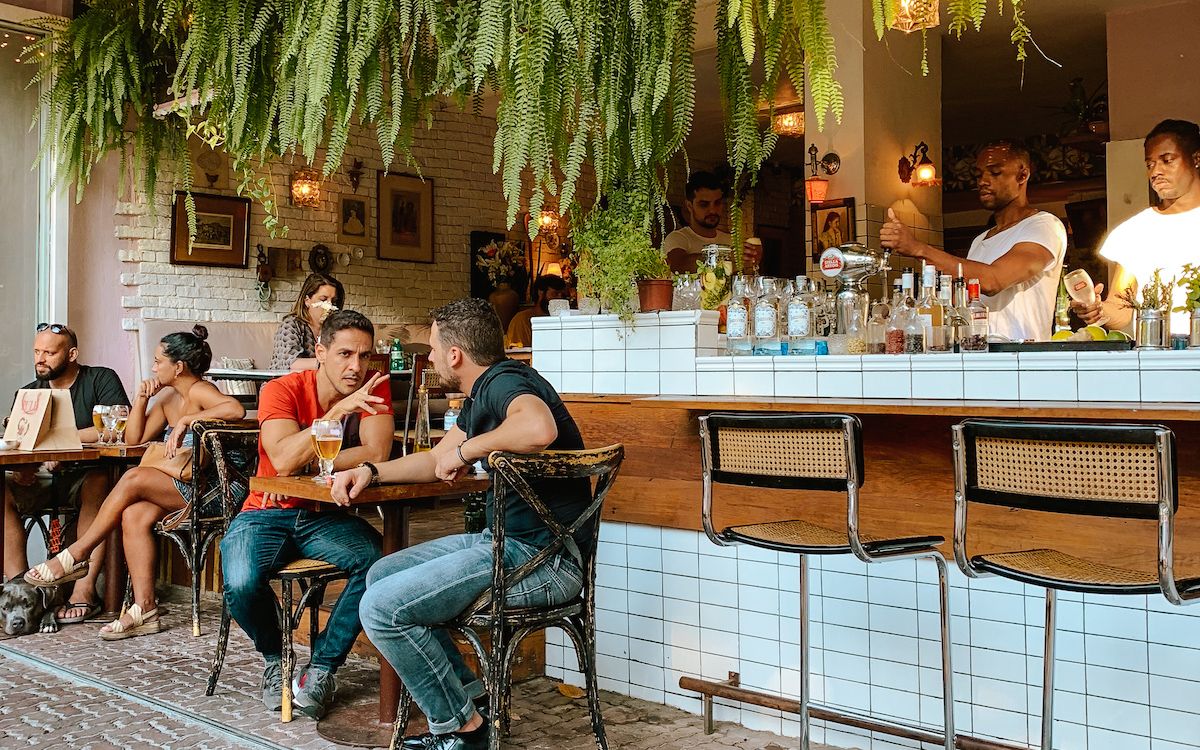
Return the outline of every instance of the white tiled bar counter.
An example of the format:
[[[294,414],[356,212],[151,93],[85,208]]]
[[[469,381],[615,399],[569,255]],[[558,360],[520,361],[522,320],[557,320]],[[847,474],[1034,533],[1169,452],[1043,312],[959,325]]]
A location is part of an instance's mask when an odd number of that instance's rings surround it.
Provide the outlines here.
[[[699,695],[678,688],[682,675],[720,681],[737,671],[745,688],[798,698],[798,558],[755,548],[713,546],[699,530],[700,495],[695,415],[718,410],[822,410],[862,414],[868,451],[864,505],[885,504],[896,486],[918,499],[896,501],[877,517],[904,512],[950,538],[949,424],[970,415],[1165,421],[1178,433],[1181,501],[1178,560],[1186,574],[1196,574],[1200,515],[1188,515],[1200,502],[1200,423],[1192,405],[1200,399],[1200,353],[1194,351],[895,356],[717,357],[716,313],[674,312],[638,316],[636,329],[624,329],[612,315],[534,319],[534,366],[562,392],[591,446],[620,439],[628,445],[626,465],[606,509],[599,552],[597,646],[601,687],[700,713]],[[1055,747],[1073,750],[1200,750],[1200,608],[1175,608],[1160,596],[1115,597],[1062,593],[1059,600]],[[936,574],[931,564],[907,561],[869,567],[849,556],[812,557],[812,699],[833,707],[938,727],[941,713]],[[963,735],[1036,746],[1039,731],[1043,605],[1042,590],[997,578],[968,580],[952,564],[951,606],[957,730]],[[794,715],[717,698],[715,718],[797,737]],[[839,747],[877,750],[920,745],[839,725],[814,722],[814,739]],[[547,673],[579,684],[572,647],[560,631],[547,633]],[[882,448],[869,443],[891,429],[934,445],[913,458],[912,478],[895,478],[906,471],[905,435],[888,435]],[[1107,543],[1117,548],[1148,540],[1125,532]]]

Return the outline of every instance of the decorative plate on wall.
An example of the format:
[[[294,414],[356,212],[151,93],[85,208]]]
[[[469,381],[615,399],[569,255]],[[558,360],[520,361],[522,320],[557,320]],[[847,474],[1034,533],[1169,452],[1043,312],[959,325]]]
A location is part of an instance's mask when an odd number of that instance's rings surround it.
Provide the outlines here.
[[[328,247],[322,244],[317,244],[312,249],[309,256],[309,264],[312,272],[321,273],[328,273],[332,267],[333,263],[333,256]]]

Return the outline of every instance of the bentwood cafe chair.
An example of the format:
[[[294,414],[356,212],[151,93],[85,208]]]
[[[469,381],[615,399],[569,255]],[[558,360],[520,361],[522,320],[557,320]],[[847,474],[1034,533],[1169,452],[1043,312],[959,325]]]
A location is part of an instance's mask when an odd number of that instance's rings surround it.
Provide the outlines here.
[[[1161,593],[1176,605],[1200,597],[1200,578],[1176,580],[1173,557],[1174,518],[1178,505],[1174,437],[1169,429],[1158,425],[1050,423],[968,419],[952,428],[956,482],[954,552],[958,566],[970,578],[993,575],[1045,588],[1045,634],[1041,748],[1052,749],[1056,610],[1057,590],[1110,595],[1144,595]],[[1110,562],[1082,558],[1058,549],[1021,547],[973,555],[968,551],[969,509],[974,504],[1072,515],[1076,539],[1085,536],[1089,518],[1157,522],[1157,557],[1147,548],[1143,570],[1115,565]]]
[[[799,695],[802,750],[809,749],[810,673],[809,667],[808,556],[850,554],[867,563],[914,559],[932,559],[938,571],[944,717],[944,748],[955,748],[951,655],[949,593],[946,561],[936,546],[946,541],[940,536],[885,538],[860,533],[858,494],[865,476],[860,424],[856,417],[847,415],[775,414],[771,415],[716,413],[700,418],[703,493],[702,523],[709,540],[719,545],[745,544],[799,555],[801,681]],[[714,490],[717,486],[779,489],[797,493],[792,509],[782,520],[727,527],[717,532],[714,522]],[[828,507],[826,498],[802,495],[811,492],[834,492],[846,495],[833,514],[842,523],[824,525],[807,520]],[[873,725],[892,727],[898,734],[917,727],[865,716]]]

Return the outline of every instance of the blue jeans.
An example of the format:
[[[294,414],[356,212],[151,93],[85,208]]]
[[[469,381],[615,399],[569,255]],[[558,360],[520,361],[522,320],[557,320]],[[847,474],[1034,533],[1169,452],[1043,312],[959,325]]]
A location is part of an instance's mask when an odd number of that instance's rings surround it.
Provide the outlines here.
[[[381,557],[381,542],[378,533],[363,519],[338,511],[317,512],[297,509],[261,509],[242,512],[235,516],[221,542],[224,595],[232,617],[251,638],[257,650],[268,659],[279,658],[282,652],[282,635],[270,599],[275,596],[268,583],[270,576],[291,561],[303,558],[325,561],[348,573],[347,582],[311,652],[310,664],[333,672],[344,663],[361,629],[358,613],[359,604],[365,590],[368,570]]]
[[[492,583],[493,539],[489,529],[480,534],[457,535],[434,540],[394,553],[374,564],[367,577],[368,588],[359,606],[364,631],[394,669],[428,720],[431,732],[438,735],[464,727],[475,711],[471,700],[484,694],[484,687],[465,663],[445,629],[434,627],[461,614]],[[582,587],[582,575],[572,558],[556,555],[511,588],[507,603],[514,606],[544,606],[564,603],[578,595]],[[505,539],[505,567],[511,571],[537,554],[538,549],[513,539]]]

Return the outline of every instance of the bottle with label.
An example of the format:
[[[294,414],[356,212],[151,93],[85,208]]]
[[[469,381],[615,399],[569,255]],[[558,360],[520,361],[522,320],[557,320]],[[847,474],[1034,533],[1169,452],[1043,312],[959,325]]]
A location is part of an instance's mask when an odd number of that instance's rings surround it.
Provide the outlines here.
[[[429,397],[428,390],[423,372],[418,394],[417,409],[414,434],[414,452],[432,451],[432,441],[430,431]]]
[[[463,399],[450,399],[449,406],[443,417],[443,429],[448,433],[457,423],[457,419],[461,411],[463,403]]]
[[[801,340],[809,338],[812,334],[812,311],[813,303],[808,283],[809,279],[805,276],[797,276],[795,282],[794,293],[787,303],[786,314],[789,354],[800,354]]]
[[[987,306],[980,300],[980,284],[978,279],[971,279],[968,283],[967,323],[966,330],[960,341],[960,348],[962,352],[978,353],[988,351],[989,313]]]
[[[941,274],[939,278],[938,295],[936,302],[935,318],[940,317],[942,324],[937,326],[931,326],[927,336],[927,351],[941,353],[949,353],[953,351],[954,343],[953,311],[952,296],[952,282],[950,274]]]
[[[1060,283],[1057,294],[1056,300],[1054,322],[1054,332],[1071,331],[1071,326],[1069,312],[1071,299],[1068,294],[1065,273],[1060,279]]]
[[[781,338],[779,334],[779,299],[774,278],[759,276],[756,281],[757,293],[753,309],[753,355],[777,356],[781,354]]]
[[[885,354],[905,354],[905,328],[914,303],[912,289],[914,280],[912,269],[906,269],[901,278],[901,288],[898,302],[893,305],[891,313],[885,332]]]
[[[930,264],[924,264],[922,271],[922,293],[917,306],[917,314],[926,330],[925,334],[927,341],[930,337],[930,329],[941,326],[943,322],[942,310],[935,293],[935,287],[938,276],[936,267]]]
[[[392,371],[404,370],[404,363],[403,348],[398,338],[394,338],[391,345],[389,368]]]
[[[746,279],[740,276],[734,278],[732,294],[728,301],[726,321],[727,353],[733,356],[748,355],[752,353],[752,346],[749,327],[749,310],[747,304],[747,296]]]
[[[1081,268],[1072,271],[1064,275],[1063,279],[1066,291],[1071,299],[1082,304],[1091,305],[1096,302],[1095,286],[1088,272]],[[1109,320],[1105,317],[1096,321],[1095,325],[1104,326]]]

